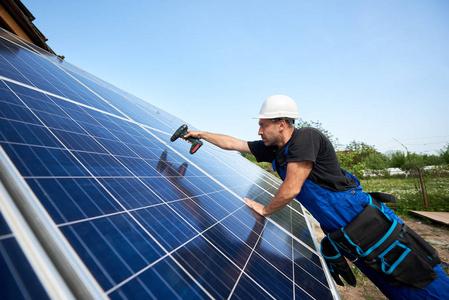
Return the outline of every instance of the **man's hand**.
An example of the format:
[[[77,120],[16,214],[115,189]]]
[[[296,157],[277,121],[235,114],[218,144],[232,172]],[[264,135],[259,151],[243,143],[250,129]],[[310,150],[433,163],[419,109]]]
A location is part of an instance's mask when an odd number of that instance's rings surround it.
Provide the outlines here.
[[[265,206],[252,200],[247,198],[243,198],[246,204],[259,214],[265,217],[266,216],[273,214],[285,207],[290,202],[298,195],[304,182],[307,178],[311,171],[313,167],[313,163],[310,161],[303,161],[299,162],[290,162],[287,167],[287,173],[286,177],[284,181],[279,188],[274,198],[270,202],[267,206]]]
[[[243,199],[247,205],[260,215],[263,216],[265,216],[265,211],[264,213],[265,206],[259,203],[247,198],[243,198]]]
[[[201,133],[203,132],[195,131],[188,131],[186,135],[184,136],[185,138],[190,137],[198,139],[201,139]]]

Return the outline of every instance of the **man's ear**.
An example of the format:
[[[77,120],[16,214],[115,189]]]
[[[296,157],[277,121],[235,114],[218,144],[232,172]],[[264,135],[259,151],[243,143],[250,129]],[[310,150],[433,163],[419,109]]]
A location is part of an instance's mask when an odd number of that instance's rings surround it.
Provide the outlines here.
[[[281,120],[279,121],[278,122],[279,126],[279,130],[280,132],[284,130],[286,126],[286,122],[285,120]]]

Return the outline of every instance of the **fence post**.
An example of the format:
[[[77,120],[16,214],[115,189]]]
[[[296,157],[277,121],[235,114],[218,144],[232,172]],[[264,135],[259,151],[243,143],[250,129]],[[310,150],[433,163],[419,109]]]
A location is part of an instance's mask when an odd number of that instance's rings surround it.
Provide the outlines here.
[[[420,181],[422,194],[423,198],[423,203],[425,208],[428,209],[429,207],[428,201],[427,199],[427,195],[423,178],[422,172],[420,168],[418,168],[418,173]]]

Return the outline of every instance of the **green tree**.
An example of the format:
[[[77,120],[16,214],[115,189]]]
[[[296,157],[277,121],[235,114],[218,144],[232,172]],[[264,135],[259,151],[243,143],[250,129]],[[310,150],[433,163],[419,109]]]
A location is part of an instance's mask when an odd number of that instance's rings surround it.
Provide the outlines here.
[[[447,144],[445,148],[441,149],[439,152],[439,157],[445,162],[443,163],[449,164],[449,144]]]
[[[354,151],[349,150],[345,151],[338,151],[337,154],[338,159],[340,163],[341,168],[342,168],[359,178],[363,178],[363,170],[367,169],[366,168],[366,165],[362,162],[358,161],[359,159],[359,154]]]
[[[424,164],[425,166],[436,165],[441,165],[445,163],[444,159],[441,157],[436,155],[432,155],[424,154],[422,155],[423,157]]]
[[[399,168],[403,169],[407,159],[405,153],[401,151],[397,151],[393,153],[392,152],[390,159],[390,166],[394,168]]]
[[[366,143],[353,140],[349,144],[345,146],[345,151],[350,151],[356,153],[356,155],[354,155],[354,163],[360,163],[366,159],[370,154],[375,152],[376,151],[373,146],[367,145]]]
[[[363,142],[353,140],[347,145],[346,145],[345,149],[347,150],[363,152],[365,151],[369,151],[373,149],[374,149],[374,147]]]
[[[440,155],[433,155],[413,153],[405,153],[401,151],[396,151],[390,155],[390,167],[400,168],[404,170],[408,170],[420,168],[431,165],[441,165],[446,163],[445,156],[447,154],[449,159],[449,152],[445,153],[444,149],[440,151]],[[448,151],[448,149],[445,150]]]
[[[346,170],[350,172],[358,177],[363,178],[363,171],[376,170],[384,169],[388,167],[388,158],[384,155],[376,150],[374,147],[367,144],[363,142],[359,142],[354,140],[345,146],[345,151],[341,151],[336,154],[339,158],[341,166]]]
[[[426,165],[424,159],[422,155],[415,153],[409,153],[408,152],[406,161],[402,169],[407,170],[411,170],[421,168],[425,166]]]
[[[368,154],[364,160],[365,163],[367,168],[371,170],[380,170],[388,168],[389,164],[389,160],[388,160],[387,156],[379,152],[374,150],[374,151]]]

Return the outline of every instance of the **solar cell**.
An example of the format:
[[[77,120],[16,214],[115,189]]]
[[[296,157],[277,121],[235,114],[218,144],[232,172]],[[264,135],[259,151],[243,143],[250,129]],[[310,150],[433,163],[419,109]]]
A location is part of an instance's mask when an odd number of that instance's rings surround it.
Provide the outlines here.
[[[48,296],[45,290],[24,254],[17,241],[8,226],[2,215],[0,215],[0,283],[0,289],[2,294],[2,298],[7,299],[16,299],[27,298],[31,299],[33,297],[41,299],[48,299]]]
[[[302,206],[295,200],[279,213],[268,218],[259,217],[241,199],[245,196],[266,204],[270,201],[280,184],[278,180],[236,153],[228,153],[206,143],[196,155],[187,154],[191,145],[183,142],[169,143],[170,136],[183,121],[3,31],[0,35],[0,142],[6,172],[1,176],[7,192],[20,208],[30,206],[22,216],[32,229],[29,235],[38,241],[75,298],[86,297],[78,289],[95,297],[108,297],[112,299],[170,298],[297,299],[334,299],[338,295],[319,254]],[[17,242],[22,233],[8,228],[11,221],[4,222],[0,214],[0,272],[6,299],[56,297],[48,291],[49,279],[37,272],[28,254],[22,252],[23,246]],[[68,261],[75,271],[65,270],[63,261]],[[36,222],[46,224],[42,229]]]

